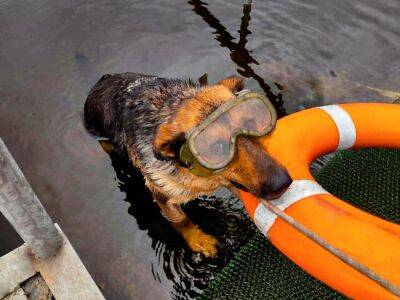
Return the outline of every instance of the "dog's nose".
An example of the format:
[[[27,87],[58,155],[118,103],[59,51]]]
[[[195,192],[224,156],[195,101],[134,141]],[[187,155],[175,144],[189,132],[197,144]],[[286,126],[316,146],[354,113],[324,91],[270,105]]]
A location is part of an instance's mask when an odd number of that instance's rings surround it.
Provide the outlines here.
[[[261,197],[267,200],[270,200],[278,198],[286,191],[292,182],[291,178],[286,170],[281,170],[278,175],[272,176],[268,182],[263,185],[261,192]]]

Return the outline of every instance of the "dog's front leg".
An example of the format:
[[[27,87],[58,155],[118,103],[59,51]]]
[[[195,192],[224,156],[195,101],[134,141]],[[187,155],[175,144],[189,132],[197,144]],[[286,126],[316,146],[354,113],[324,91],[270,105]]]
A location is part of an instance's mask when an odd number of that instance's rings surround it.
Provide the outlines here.
[[[180,233],[190,248],[195,252],[199,252],[208,257],[216,256],[217,252],[217,244],[218,242],[216,238],[212,236],[205,233],[194,224],[191,221],[181,208],[179,204],[174,203],[170,203],[161,197],[155,197],[156,201],[159,205],[163,212],[165,217],[169,220],[171,224],[175,229],[176,231]]]

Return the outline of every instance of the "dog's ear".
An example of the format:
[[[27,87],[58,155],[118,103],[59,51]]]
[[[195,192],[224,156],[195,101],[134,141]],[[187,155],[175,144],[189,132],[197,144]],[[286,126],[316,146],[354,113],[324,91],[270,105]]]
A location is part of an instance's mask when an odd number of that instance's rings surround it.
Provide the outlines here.
[[[233,75],[219,81],[218,83],[228,88],[234,93],[238,92],[242,90],[243,90],[244,86],[243,78],[235,75]]]
[[[154,142],[153,147],[153,151],[156,158],[162,160],[175,160],[179,159],[180,149],[186,140],[185,133],[180,131],[176,130],[175,126],[169,123],[164,123],[158,128]]]

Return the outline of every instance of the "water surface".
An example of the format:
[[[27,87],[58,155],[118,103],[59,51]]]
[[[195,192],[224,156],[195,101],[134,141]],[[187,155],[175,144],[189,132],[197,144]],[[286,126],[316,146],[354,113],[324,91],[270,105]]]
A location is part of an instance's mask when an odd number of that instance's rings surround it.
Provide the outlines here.
[[[81,123],[83,104],[90,88],[102,74],[131,71],[169,77],[196,78],[208,72],[211,83],[236,72],[245,76],[247,86],[261,92],[278,94],[281,88],[284,96],[275,98],[281,115],[309,107],[331,103],[355,101],[392,101],[394,93],[381,94],[375,88],[397,92],[400,88],[400,4],[398,0],[322,1],[255,1],[251,9],[243,9],[240,1],[214,1],[209,5],[196,1],[103,1],[84,0],[58,1],[39,0],[35,1],[2,0],[0,7],[0,134],[54,221],[60,224],[107,299],[161,299],[194,297],[227,261],[252,232],[236,199],[203,199],[192,203],[185,208],[197,224],[220,239],[221,247],[219,259],[205,259],[188,251],[183,242],[162,217],[144,186],[141,176],[122,159],[105,153],[97,141],[87,134]],[[6,222],[0,216],[0,255],[20,245],[21,241]]]

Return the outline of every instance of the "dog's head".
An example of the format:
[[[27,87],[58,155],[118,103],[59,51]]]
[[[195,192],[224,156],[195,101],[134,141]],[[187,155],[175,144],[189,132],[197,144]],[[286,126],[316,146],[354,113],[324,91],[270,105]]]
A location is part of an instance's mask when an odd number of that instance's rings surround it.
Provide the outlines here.
[[[248,191],[259,197],[266,199],[273,199],[279,197],[288,187],[292,181],[285,168],[273,159],[260,144],[258,139],[242,136],[237,139],[237,148],[235,157],[228,167],[213,176],[213,180],[219,180],[221,184],[231,186]],[[243,89],[243,79],[236,76],[232,76],[220,81],[217,85],[209,86],[200,89],[196,95],[182,104],[169,121],[160,125],[157,131],[154,143],[154,152],[156,156],[161,158],[175,161],[179,164],[179,154],[181,146],[184,145],[186,134],[189,130],[197,126],[216,109],[223,104],[231,99],[235,93]]]

